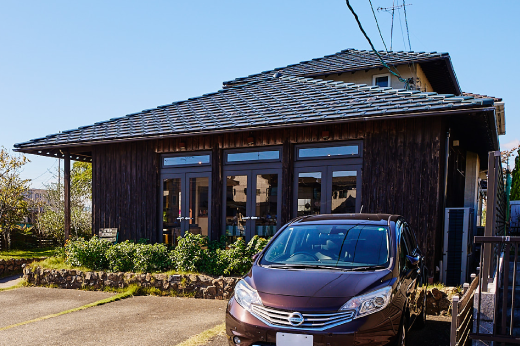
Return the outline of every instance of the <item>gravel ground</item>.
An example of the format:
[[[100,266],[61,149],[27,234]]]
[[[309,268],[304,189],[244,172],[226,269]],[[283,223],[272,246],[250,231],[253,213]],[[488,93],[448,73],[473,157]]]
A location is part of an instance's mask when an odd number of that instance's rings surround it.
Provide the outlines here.
[[[413,329],[409,332],[407,344],[409,346],[449,346],[450,325],[451,317],[437,316],[428,316],[427,323],[424,329],[417,330]],[[228,346],[226,335],[219,335],[203,346]]]

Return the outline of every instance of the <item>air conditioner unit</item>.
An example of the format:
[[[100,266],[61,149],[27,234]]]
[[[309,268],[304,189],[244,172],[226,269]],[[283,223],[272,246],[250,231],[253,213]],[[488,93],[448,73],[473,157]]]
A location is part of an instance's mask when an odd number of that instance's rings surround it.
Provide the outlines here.
[[[445,208],[444,245],[442,268],[442,281],[447,286],[456,286],[461,285],[467,281],[468,269],[470,260],[472,246],[473,224],[473,208]]]

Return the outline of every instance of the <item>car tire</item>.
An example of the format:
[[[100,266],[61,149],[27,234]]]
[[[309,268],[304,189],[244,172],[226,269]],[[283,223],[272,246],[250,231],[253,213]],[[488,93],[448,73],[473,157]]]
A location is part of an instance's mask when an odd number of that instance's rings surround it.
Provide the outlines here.
[[[426,324],[427,314],[427,295],[425,290],[425,292],[423,302],[422,310],[420,315],[418,316],[417,317],[413,327],[416,329],[420,329],[424,328]]]
[[[395,345],[398,346],[406,346],[407,329],[406,326],[406,318],[403,318],[403,319],[400,325],[397,339]]]

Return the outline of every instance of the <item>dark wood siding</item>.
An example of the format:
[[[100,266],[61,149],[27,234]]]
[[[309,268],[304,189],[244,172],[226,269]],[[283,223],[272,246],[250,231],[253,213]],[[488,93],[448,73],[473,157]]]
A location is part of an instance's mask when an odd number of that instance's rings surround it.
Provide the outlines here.
[[[443,136],[442,118],[438,117],[433,118],[413,118],[367,123],[364,145],[363,195],[362,199],[363,211],[373,213],[388,213],[404,215],[416,233],[420,247],[424,252],[428,260],[428,267],[432,270],[439,255],[436,249],[441,246],[438,235],[442,233],[441,214],[442,205],[443,175],[441,168],[441,161],[444,157],[441,153],[441,144]]]
[[[153,242],[162,240],[159,228],[160,214],[158,209],[160,186],[159,178],[160,154],[204,150],[211,150],[213,155],[212,192],[212,238],[220,236],[222,188],[222,153],[224,149],[278,145],[283,145],[283,180],[282,197],[283,205],[281,219],[285,222],[291,218],[293,166],[294,143],[326,142],[363,139],[362,203],[364,212],[394,213],[403,215],[411,224],[417,233],[420,246],[425,252],[432,268],[439,255],[435,249],[440,247],[441,222],[442,182],[442,155],[443,128],[441,117],[411,118],[316,126],[305,126],[288,129],[275,129],[186,137],[167,138],[155,140],[93,146],[93,224],[95,232],[104,227],[114,227],[120,229],[120,240],[146,238]]]
[[[97,234],[100,228],[118,228],[120,241],[131,239],[136,240],[144,238],[154,242],[161,241],[158,229],[158,156],[155,151],[155,141],[147,142],[130,142],[126,143],[94,146],[92,154],[93,158],[93,230]]]

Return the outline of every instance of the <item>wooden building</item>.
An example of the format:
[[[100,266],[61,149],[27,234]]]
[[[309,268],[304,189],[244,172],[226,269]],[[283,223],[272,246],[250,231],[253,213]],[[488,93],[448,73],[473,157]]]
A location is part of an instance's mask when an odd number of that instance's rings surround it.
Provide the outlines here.
[[[101,228],[118,228],[120,240],[146,238],[153,242],[170,242],[187,231],[207,235],[214,240],[225,234],[230,241],[239,236],[249,239],[254,235],[270,236],[287,221],[299,215],[327,213],[381,212],[403,214],[413,226],[432,270],[442,257],[442,243],[444,208],[462,206],[473,198],[476,204],[479,175],[486,170],[488,151],[499,150],[498,135],[504,133],[504,107],[501,100],[461,92],[449,56],[437,53],[393,52],[382,53],[384,60],[400,72],[401,80],[386,72],[374,52],[349,49],[329,56],[226,82],[220,91],[18,144],[16,150],[27,153],[64,158],[68,168],[71,160],[85,160],[93,163],[93,229],[96,233]]]

